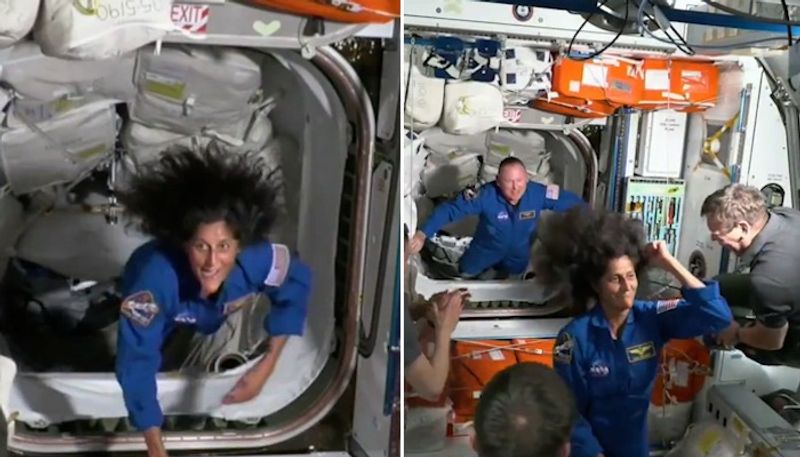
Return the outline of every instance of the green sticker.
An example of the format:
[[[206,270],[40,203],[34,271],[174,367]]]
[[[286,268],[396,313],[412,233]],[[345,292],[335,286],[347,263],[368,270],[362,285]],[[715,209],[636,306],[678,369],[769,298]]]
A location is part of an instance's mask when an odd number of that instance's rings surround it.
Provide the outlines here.
[[[89,148],[75,153],[75,156],[83,160],[88,160],[100,155],[104,154],[107,150],[106,144],[100,144]]]
[[[173,78],[166,77],[152,73],[146,73],[145,78],[145,90],[153,94],[178,101],[183,101],[186,84],[183,81]]]

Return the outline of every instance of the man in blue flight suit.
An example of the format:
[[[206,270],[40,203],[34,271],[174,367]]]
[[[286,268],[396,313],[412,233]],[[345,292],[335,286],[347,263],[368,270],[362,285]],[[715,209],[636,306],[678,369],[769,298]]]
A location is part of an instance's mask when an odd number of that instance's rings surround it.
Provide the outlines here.
[[[515,157],[508,157],[500,163],[496,181],[482,186],[472,194],[468,191],[454,199],[439,206],[412,239],[410,247],[414,253],[421,251],[426,239],[431,237],[446,224],[459,220],[469,215],[479,215],[479,223],[470,245],[459,261],[459,271],[465,277],[476,277],[490,269],[495,269],[499,274],[518,275],[523,274],[530,260],[530,249],[537,227],[541,212],[547,210],[562,212],[582,203],[579,197],[554,185],[545,185],[530,181],[523,163]]]
[[[590,298],[596,303],[589,311],[570,322],[559,334],[554,349],[554,368],[572,389],[580,416],[572,436],[572,457],[645,457],[649,455],[647,415],[661,349],[670,339],[694,337],[718,333],[729,325],[732,318],[728,305],[720,295],[717,282],[704,283],[695,277],[671,255],[663,240],[643,246],[640,225],[619,214],[600,217],[583,226],[584,234],[575,237],[579,253],[572,267],[572,285],[574,295]],[[637,273],[648,263],[670,272],[682,285],[682,299],[655,301],[635,300],[638,283]],[[576,299],[576,303],[585,305],[587,301]]]
[[[133,178],[129,190],[120,196],[127,211],[141,219],[143,228],[156,239],[139,247],[131,256],[124,269],[121,288],[125,297],[121,305],[116,371],[130,419],[135,427],[143,432],[150,456],[167,456],[161,439],[162,411],[158,402],[156,377],[162,362],[161,345],[179,325],[191,325],[204,334],[216,333],[228,317],[253,301],[255,294],[266,294],[272,305],[263,325],[268,335],[265,354],[244,374],[221,402],[228,404],[246,401],[257,396],[273,371],[288,336],[303,334],[311,283],[311,271],[302,263],[293,257],[286,246],[270,243],[266,238],[275,215],[275,191],[270,176],[257,156],[225,154],[211,147],[199,153],[189,150],[166,151],[161,160]]]

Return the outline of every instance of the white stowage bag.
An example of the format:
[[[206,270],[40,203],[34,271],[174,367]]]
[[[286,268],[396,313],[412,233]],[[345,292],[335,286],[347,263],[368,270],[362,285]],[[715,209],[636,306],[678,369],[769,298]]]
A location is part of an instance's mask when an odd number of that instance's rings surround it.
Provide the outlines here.
[[[114,151],[118,117],[113,106],[92,104],[75,110],[67,114],[42,123],[35,126],[38,132],[26,127],[5,131],[0,138],[0,160],[11,190],[17,194],[24,194],[47,186],[71,181],[98,164],[101,159]]]
[[[230,125],[248,116],[252,111],[252,105],[258,102],[262,82],[259,62],[255,56],[235,49],[194,46],[165,46],[157,56],[150,47],[139,50],[135,78],[137,94],[131,106],[131,117],[139,123],[190,135],[198,134],[204,129]]]
[[[443,197],[450,197],[460,192],[468,186],[473,186],[477,184],[481,165],[478,154],[467,154],[451,157],[435,154],[429,154],[425,166],[422,172],[422,183],[425,190],[425,195],[430,198]]]
[[[504,121],[503,112],[504,103],[500,89],[490,83],[474,82],[464,82],[450,83],[445,86],[445,90],[443,114],[440,124],[444,131],[449,133],[467,135],[489,130],[498,126]]]
[[[80,207],[58,208],[37,218],[21,237],[16,247],[17,256],[45,267],[64,276],[83,280],[104,281],[110,280],[121,275],[124,265],[135,249],[149,239],[132,225],[123,223],[112,225],[107,223],[103,215],[83,212]]]
[[[682,441],[666,455],[668,457],[734,457],[738,455],[737,445],[727,429],[715,422],[710,420],[691,425]]]
[[[514,156],[523,162],[529,171],[536,171],[540,163],[546,157],[545,142],[544,137],[539,133],[532,131],[500,130],[487,133],[487,151],[484,157],[486,164],[497,167],[502,160],[510,156]]]
[[[411,127],[416,131],[436,125],[440,120],[443,105],[445,80],[436,78],[423,74],[420,68],[422,64],[420,57],[423,51],[412,46],[404,46],[404,68],[403,79],[405,99],[404,112],[404,121],[406,126]]]
[[[151,127],[132,121],[126,124],[121,137],[122,144],[126,151],[132,155],[139,164],[145,163],[157,159],[163,151],[172,146],[178,145],[188,147],[204,147],[212,140],[216,140],[223,147],[234,152],[245,151],[260,151],[265,148],[273,133],[272,124],[266,113],[255,111],[252,115],[230,125],[224,126],[217,130],[206,130],[196,135],[188,135]]]
[[[551,52],[547,50],[537,50],[527,47],[520,46],[507,48],[502,51],[501,74],[501,85],[507,102],[512,104],[525,103],[530,100],[536,98],[541,94],[550,92],[552,84],[552,68],[553,62]]]
[[[415,134],[411,133],[404,136],[404,152],[403,159],[407,166],[403,168],[404,173],[403,190],[403,195],[418,195],[420,191],[419,186],[421,182],[422,173],[425,167],[426,160],[428,156],[428,151],[424,145],[424,140]],[[413,136],[410,139],[409,134]]]
[[[472,241],[472,237],[457,237],[442,235],[434,235],[431,239],[430,249],[431,249],[432,262],[436,263],[453,271],[457,276],[458,268],[458,263],[460,259],[464,254]]]
[[[439,126],[426,130],[420,133],[420,137],[424,140],[426,148],[432,152],[453,157],[461,155],[473,153],[483,155],[486,150],[487,132],[482,132],[471,135],[458,135],[446,133]]]
[[[648,412],[648,434],[650,443],[655,444],[660,444],[678,441],[685,433],[690,422],[691,418],[692,402],[680,402],[658,406],[651,403]]]
[[[169,31],[178,29],[173,25],[171,18],[172,0],[104,0],[100,1],[84,0],[42,0],[41,11],[34,29],[34,36],[45,54],[59,57],[83,60],[96,60],[119,56],[160,39]]]
[[[40,4],[40,0],[4,0],[0,2],[0,48],[7,47],[24,38],[32,29],[35,23]]]
[[[12,89],[15,97],[9,110],[8,127],[15,128],[25,125],[20,118],[22,116],[34,123],[39,123],[90,103],[102,100],[112,102],[126,102],[132,100],[136,93],[133,78],[135,55],[131,54],[117,58],[100,61],[73,61],[45,56],[37,44],[25,40],[6,50],[0,68],[0,81]]]

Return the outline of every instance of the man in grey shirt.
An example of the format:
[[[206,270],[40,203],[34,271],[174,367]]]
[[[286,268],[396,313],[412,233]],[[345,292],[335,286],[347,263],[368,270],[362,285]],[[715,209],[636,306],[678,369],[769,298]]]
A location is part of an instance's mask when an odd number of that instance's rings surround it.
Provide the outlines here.
[[[742,307],[751,309],[757,318],[753,325],[742,327],[736,322],[718,336],[718,342],[728,347],[739,346],[749,356],[762,364],[800,366],[800,212],[784,207],[768,209],[763,194],[756,188],[738,184],[732,184],[709,195],[703,203],[701,210],[713,239],[736,254],[751,269],[749,274],[722,275],[718,278],[722,294],[733,308]]]

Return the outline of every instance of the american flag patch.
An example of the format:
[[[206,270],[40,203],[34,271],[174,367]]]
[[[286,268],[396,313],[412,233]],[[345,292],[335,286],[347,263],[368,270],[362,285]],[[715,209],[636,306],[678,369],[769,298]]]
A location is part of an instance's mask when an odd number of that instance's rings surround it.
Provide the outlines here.
[[[267,277],[264,282],[265,285],[275,287],[281,286],[287,277],[291,259],[289,248],[287,246],[280,244],[272,244],[273,257],[271,266]]]
[[[560,189],[558,185],[553,184],[549,184],[548,186],[547,184],[546,194],[546,198],[552,200],[557,200],[559,197]]]
[[[678,304],[680,300],[678,299],[674,299],[670,300],[663,300],[657,302],[657,315],[671,310],[677,308]]]

